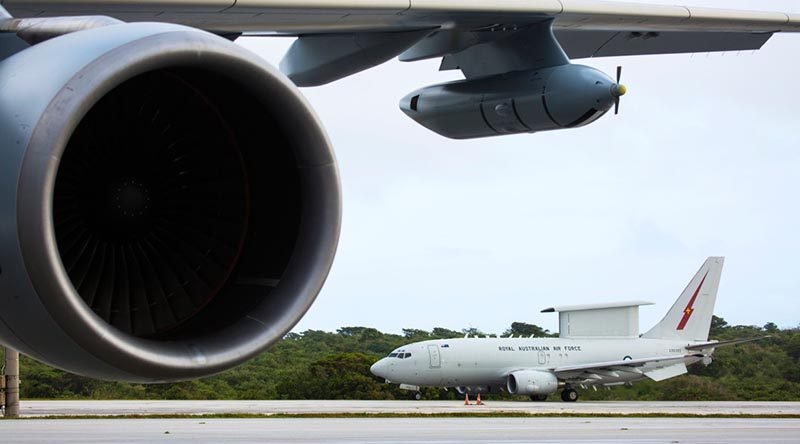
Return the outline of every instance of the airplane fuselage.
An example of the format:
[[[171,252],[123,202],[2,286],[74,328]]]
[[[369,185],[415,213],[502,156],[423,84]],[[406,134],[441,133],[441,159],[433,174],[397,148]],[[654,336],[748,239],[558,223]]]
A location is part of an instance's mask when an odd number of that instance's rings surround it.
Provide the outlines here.
[[[686,346],[694,342],[653,339],[631,338],[582,338],[457,338],[417,342],[399,348],[373,365],[373,372],[393,383],[429,387],[503,386],[509,373],[521,369],[548,370],[583,364],[633,359],[652,358],[687,354]],[[668,364],[653,364],[638,371],[617,371],[615,375],[603,374],[603,384],[612,385],[642,379],[645,372],[676,363],[672,362]],[[699,361],[699,357],[687,357],[684,361],[686,365]],[[411,354],[407,357],[399,358],[394,353]]]

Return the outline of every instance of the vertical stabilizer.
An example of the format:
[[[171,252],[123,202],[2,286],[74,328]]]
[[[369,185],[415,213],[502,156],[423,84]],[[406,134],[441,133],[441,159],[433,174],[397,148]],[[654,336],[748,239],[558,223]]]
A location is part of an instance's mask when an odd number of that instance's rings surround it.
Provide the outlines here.
[[[707,341],[722,269],[724,261],[724,257],[709,257],[662,320],[650,330],[642,335],[643,338],[660,339],[677,339],[693,341]]]

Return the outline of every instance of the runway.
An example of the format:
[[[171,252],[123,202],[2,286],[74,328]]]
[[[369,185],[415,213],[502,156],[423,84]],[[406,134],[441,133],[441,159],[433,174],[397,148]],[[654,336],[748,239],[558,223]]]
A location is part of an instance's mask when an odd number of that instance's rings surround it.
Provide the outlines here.
[[[770,415],[800,415],[800,402],[580,402],[576,403],[487,401],[483,406],[466,406],[458,401],[326,401],[22,401],[22,417],[58,416],[63,419],[0,420],[0,432],[3,442],[26,443],[50,442],[65,443],[119,442],[128,443],[171,442],[175,443],[234,442],[350,443],[361,442],[387,443],[408,442],[441,443],[484,442],[520,443],[525,442],[601,442],[698,443],[720,442],[739,443],[800,443],[800,418],[774,418]],[[470,412],[481,413],[538,414],[625,415],[645,413],[687,415],[726,415],[734,417],[652,418],[618,417],[519,417],[303,418],[292,417],[163,419],[159,418],[65,419],[71,416],[245,414],[268,415],[359,414],[457,414]]]
[[[141,443],[161,442],[182,443],[223,442],[248,443],[252,442],[333,443],[396,443],[400,442],[435,443],[493,442],[512,443],[532,442],[601,443],[605,442],[670,443],[796,443],[800,440],[800,419],[661,418],[559,418],[330,418],[202,419],[56,419],[0,421],[0,432],[3,442],[20,443],[91,443],[98,442]]]
[[[649,413],[667,415],[765,415],[789,415],[800,416],[800,402],[642,402],[602,401],[569,403],[559,402],[521,402],[495,401],[488,399],[483,406],[466,406],[460,401],[372,401],[326,400],[238,401],[77,401],[21,401],[21,414],[25,417],[58,416],[72,415],[81,416],[158,415],[245,414],[269,415],[348,414],[442,414],[488,412],[509,412],[515,414],[571,414],[590,415],[615,414],[624,415]]]

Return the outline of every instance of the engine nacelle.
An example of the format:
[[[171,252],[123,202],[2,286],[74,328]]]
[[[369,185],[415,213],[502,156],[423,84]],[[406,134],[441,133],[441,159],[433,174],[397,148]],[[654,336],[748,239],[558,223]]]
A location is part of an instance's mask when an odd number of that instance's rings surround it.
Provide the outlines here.
[[[556,392],[558,388],[558,378],[552,373],[544,371],[530,370],[521,370],[508,374],[506,388],[510,394],[530,396],[531,395],[548,395]]]
[[[144,23],[115,25],[72,33],[37,44],[0,62],[0,341],[44,362],[75,373],[105,379],[150,382],[196,378],[223,371],[258,354],[289,331],[312,304],[327,275],[335,253],[340,225],[340,188],[334,156],[324,130],[307,102],[288,79],[254,54],[214,34],[176,25]]]
[[[401,100],[400,107],[409,117],[429,129],[449,138],[462,139],[580,127],[591,123],[606,113],[611,107],[620,93],[616,83],[602,72],[590,67],[579,65],[565,65],[532,71],[515,72],[478,79],[452,82],[428,87],[412,92]]]

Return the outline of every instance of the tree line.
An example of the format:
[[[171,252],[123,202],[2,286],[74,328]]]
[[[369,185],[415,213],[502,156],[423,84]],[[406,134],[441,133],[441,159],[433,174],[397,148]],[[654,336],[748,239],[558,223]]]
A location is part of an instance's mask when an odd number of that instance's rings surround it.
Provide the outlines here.
[[[23,398],[74,399],[370,399],[377,400],[408,399],[409,393],[384,382],[369,372],[369,367],[376,361],[401,345],[422,340],[487,335],[478,329],[470,328],[457,331],[441,328],[429,330],[404,329],[400,335],[381,332],[370,327],[343,327],[334,332],[311,330],[289,334],[270,349],[247,363],[218,375],[193,381],[163,384],[137,384],[101,381],[75,375],[58,370],[23,356],[21,360],[21,394]],[[618,387],[611,390],[581,390],[581,399],[651,400],[800,400],[800,328],[781,329],[771,322],[763,326],[730,326],[724,319],[714,316],[710,338],[721,340],[768,335],[768,339],[717,350],[711,366],[696,364],[689,367],[689,374],[658,383],[647,380],[634,383],[632,387]],[[509,328],[497,336],[558,336],[538,326],[515,321]],[[457,399],[455,390],[425,389],[422,395],[427,399]]]

